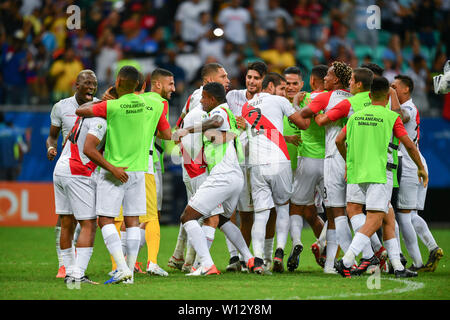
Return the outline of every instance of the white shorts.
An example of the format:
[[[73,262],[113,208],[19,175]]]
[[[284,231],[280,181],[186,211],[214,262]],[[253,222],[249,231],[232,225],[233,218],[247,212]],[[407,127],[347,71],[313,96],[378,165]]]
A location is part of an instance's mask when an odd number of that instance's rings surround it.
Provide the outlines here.
[[[184,183],[185,183],[188,201],[190,201],[200,187],[206,180],[208,176],[207,172],[204,173],[196,177],[188,179],[184,179]],[[223,212],[223,208],[220,204],[213,211],[211,215],[222,214]]]
[[[424,207],[426,198],[427,188],[422,185],[424,184],[419,183],[417,178],[416,181],[412,181],[412,179],[406,179],[402,178],[399,188],[397,204],[398,209],[424,210]]]
[[[323,195],[324,181],[324,159],[319,159],[303,157],[299,157],[297,168],[295,172],[293,187],[293,193],[291,198],[291,202],[296,205],[311,205],[315,203],[316,193],[316,188],[319,187],[321,197]]]
[[[119,217],[121,207],[123,207],[123,216],[141,216],[146,214],[146,201],[145,178],[145,172],[127,172],[129,178],[125,185],[118,180],[108,171],[101,169],[97,182],[97,200],[96,211],[98,216]]]
[[[341,155],[339,154],[324,159],[324,190],[323,194],[325,207],[346,207],[346,191],[347,185],[345,179],[345,162]]]
[[[383,184],[379,183],[372,183],[350,184],[347,185],[347,202],[357,203],[359,204],[366,205],[366,210],[375,211],[382,211],[388,214],[389,205],[392,193],[393,185],[392,172],[387,170],[387,183]]]
[[[237,208],[238,211],[246,212],[250,212],[254,211],[254,205],[251,192],[250,171],[249,167],[247,166],[241,166],[242,171],[244,179],[244,185],[239,197]]]
[[[252,188],[252,195],[254,206],[254,211],[258,212],[272,208],[276,205],[282,205],[289,201],[292,195],[292,168],[290,162],[286,162],[284,163],[278,163],[252,166],[250,169],[250,180]]]
[[[156,168],[155,173],[154,172],[156,186],[157,202],[157,210],[160,211],[162,210],[163,194],[163,180],[162,173],[161,169]]]
[[[193,197],[189,200],[188,205],[201,214],[206,218],[217,214],[217,207],[221,207],[223,211],[222,215],[228,218],[230,218],[236,209],[240,194],[244,184],[244,179],[241,172],[237,171],[233,171],[226,174],[215,174],[209,175],[205,181],[201,185]]]
[[[56,213],[60,215],[74,215],[76,220],[89,220],[96,219],[96,182],[94,178],[88,177],[70,177],[53,175],[54,184],[55,204]]]

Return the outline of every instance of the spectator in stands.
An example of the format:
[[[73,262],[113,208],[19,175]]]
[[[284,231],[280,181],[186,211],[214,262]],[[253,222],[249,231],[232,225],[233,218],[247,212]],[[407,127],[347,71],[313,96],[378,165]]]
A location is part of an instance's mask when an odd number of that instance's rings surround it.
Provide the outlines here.
[[[29,151],[31,131],[27,130],[26,138],[24,139],[17,129],[13,125],[12,123],[6,123],[3,112],[0,112],[0,181],[13,181],[17,179],[20,173],[22,158],[23,160],[23,155]]]
[[[427,97],[428,70],[427,65],[425,59],[419,55],[414,56],[409,69],[406,71],[406,75],[410,76],[414,83],[414,89],[411,96],[416,106],[420,112],[427,112],[429,109],[429,105]]]
[[[95,51],[96,61],[96,66],[95,73],[97,77],[98,85],[98,92],[102,93],[106,91],[109,87],[113,85],[115,80],[115,71],[114,67],[121,58],[121,53],[120,46],[116,43],[114,34],[113,34],[111,29],[107,28],[102,34],[102,37],[98,39],[97,47]]]
[[[294,21],[292,17],[287,10],[281,7],[279,0],[269,0],[267,10],[261,12],[256,15],[257,22],[259,26],[267,31],[270,38],[273,40],[278,33],[281,27],[285,28],[287,32],[291,30],[294,25]]]
[[[235,79],[239,77],[240,73],[239,65],[243,62],[243,57],[242,53],[238,50],[236,50],[235,45],[229,41],[225,41],[222,60],[219,61],[227,72],[229,78],[232,83],[234,78]]]
[[[74,85],[76,81],[76,78],[79,72],[84,69],[82,63],[76,58],[75,53],[73,49],[69,47],[65,51],[62,59],[56,60],[52,65],[49,72],[49,76],[51,77],[54,84],[52,98],[53,102],[55,102],[68,97],[72,95],[74,91]]]
[[[178,65],[184,69],[186,76],[186,81],[189,83],[193,81],[195,76],[197,72],[203,64],[198,52],[194,50],[192,46],[185,42],[183,40],[180,36],[174,40],[178,54],[177,53],[176,61],[177,65]]]
[[[178,65],[176,61],[177,53],[176,48],[170,47],[165,50],[165,54],[157,58],[155,62],[158,67],[168,70],[173,73],[174,77],[175,84],[176,90],[172,96],[172,98],[176,98],[184,92],[186,85],[186,75],[184,69]]]
[[[230,41],[239,46],[247,44],[248,39],[251,32],[250,28],[251,26],[251,17],[249,11],[245,8],[241,6],[241,0],[231,0],[230,5],[226,7],[219,12],[217,21],[223,30],[225,39]]]
[[[199,41],[198,46],[198,52],[202,61],[204,62],[208,56],[213,56],[219,61],[223,61],[223,54],[225,43],[224,37],[219,37],[215,35],[213,29],[210,29],[204,37]]]
[[[339,47],[342,46],[344,47],[346,51],[350,53],[350,56],[353,52],[353,42],[348,36],[349,29],[347,25],[343,23],[339,25],[338,29],[338,33],[334,36],[330,37],[328,43],[330,47],[330,52],[332,59],[336,58],[338,55]]]
[[[8,41],[6,36],[6,42],[1,45],[0,64],[1,75],[0,76],[0,83],[3,88],[6,104],[26,104],[28,101],[28,90],[26,81],[27,53],[25,46],[24,38],[25,36],[23,30],[17,30],[10,41]]]
[[[175,16],[175,34],[181,37],[184,41],[193,45],[199,40],[199,35],[198,30],[201,29],[200,22],[200,17],[201,13],[206,12],[210,12],[211,6],[210,1],[191,0],[187,0],[182,2],[177,9]]]
[[[88,34],[85,28],[82,28],[75,31],[71,39],[71,46],[74,50],[75,54],[80,60],[84,67],[88,69],[93,69],[93,59],[92,55],[94,51],[96,46],[94,37],[92,35]]]
[[[273,44],[273,48],[265,51],[260,52],[259,55],[266,63],[268,67],[271,72],[276,72],[281,74],[287,67],[296,65],[295,54],[291,51],[287,50],[286,41],[284,37],[279,36],[275,38]]]

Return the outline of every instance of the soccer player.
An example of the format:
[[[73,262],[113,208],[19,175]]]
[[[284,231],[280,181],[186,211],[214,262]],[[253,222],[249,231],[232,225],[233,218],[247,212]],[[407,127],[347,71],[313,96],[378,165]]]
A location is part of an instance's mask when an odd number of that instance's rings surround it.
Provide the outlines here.
[[[193,276],[218,274],[220,273],[215,266],[208,248],[205,234],[199,224],[197,219],[211,214],[218,205],[222,205],[224,213],[219,216],[219,227],[243,256],[249,269],[253,269],[254,259],[239,229],[229,219],[235,211],[240,192],[244,184],[242,171],[239,165],[239,159],[243,159],[242,148],[238,139],[239,133],[235,117],[226,105],[226,97],[225,88],[220,83],[210,82],[203,87],[201,103],[205,111],[209,112],[209,117],[200,124],[177,130],[172,137],[176,141],[190,133],[200,130],[204,133],[204,150],[209,173],[208,177],[201,185],[195,194],[189,201],[181,217],[182,222],[188,236],[188,240],[194,248],[199,258],[201,265],[197,270],[189,274]],[[208,129],[217,129],[212,132]]]
[[[405,147],[402,143],[399,148],[402,153],[402,164],[401,181],[399,189],[397,208],[397,218],[407,250],[414,262],[409,269],[415,271],[434,271],[443,255],[442,249],[438,246],[425,221],[417,213],[418,210],[423,210],[426,196],[427,188],[421,185],[416,176],[416,170],[413,159],[406,153]],[[400,101],[403,115],[403,122],[409,137],[415,144],[418,150],[419,150],[420,128],[420,118],[418,110],[411,98],[411,94],[414,88],[414,84],[411,78],[405,75],[397,75],[391,86],[394,88]],[[421,254],[419,249],[416,231],[429,250],[429,259],[424,266]],[[422,162],[424,163],[425,169],[428,174],[428,170],[425,159],[419,151]]]
[[[271,209],[275,207],[277,214],[276,224],[277,240],[277,247],[274,260],[273,271],[280,272],[284,270],[282,259],[284,255],[284,250],[289,230],[289,200],[292,193],[292,172],[289,155],[283,133],[283,117],[285,116],[300,128],[306,127],[305,121],[309,124],[309,120],[303,120],[286,98],[275,95],[277,87],[286,80],[280,75],[275,73],[267,73],[262,83],[262,92],[246,103],[242,108],[242,116],[247,122],[246,128],[249,146],[250,182],[255,214],[251,233],[253,250],[255,257],[254,272],[263,274],[265,233]]]
[[[162,276],[168,276],[168,273],[157,264],[157,256],[159,251],[160,239],[160,226],[159,222],[162,205],[163,190],[162,185],[162,175],[164,171],[163,157],[164,147],[164,140],[154,136],[155,140],[150,151],[152,158],[149,163],[149,168],[145,176],[146,190],[147,214],[139,218],[141,231],[141,247],[144,242],[142,238],[144,238],[147,245],[147,265],[146,269],[147,273]],[[156,68],[151,75],[151,87],[150,92],[143,93],[142,97],[153,100],[157,103],[162,104],[164,109],[163,113],[168,121],[168,101],[175,90],[174,76],[170,71],[160,68]],[[157,201],[156,210],[154,201],[155,197]],[[171,135],[166,136],[170,139]]]
[[[302,87],[303,89],[304,82],[302,78],[301,70],[297,67],[293,66],[285,69],[283,75],[286,80],[286,85],[285,96],[292,104],[296,95],[301,95],[303,98],[300,104],[304,104],[309,99],[309,93],[305,92],[300,94]],[[283,120],[284,124],[283,125],[285,138],[291,160],[291,164],[293,172],[295,172],[297,165],[298,155],[298,151],[301,140],[301,130],[286,117],[284,117]]]
[[[183,181],[185,183],[188,199],[189,200],[204,181],[208,174],[204,161],[203,150],[203,145],[201,132],[197,132],[184,137],[180,144],[183,163],[182,167]],[[221,64],[215,63],[210,63],[203,66],[201,72],[202,82],[202,86],[194,91],[189,97],[177,122],[177,128],[182,128],[192,126],[196,123],[204,120],[207,116],[200,102],[204,85],[211,82],[217,82],[222,84],[227,91],[230,83],[227,72]],[[173,255],[169,258],[168,266],[172,268],[179,269],[185,272],[190,272],[195,260],[195,252],[192,247],[186,243],[186,232],[180,223],[180,229]],[[211,245],[214,237],[214,233],[219,221],[217,215],[213,215],[203,221],[203,229],[208,235],[208,245]],[[186,259],[182,256],[187,245]],[[220,214],[222,210],[220,205],[218,209]],[[229,241],[227,238],[227,246]]]
[[[317,125],[312,117],[309,128],[301,132],[302,142],[298,149],[299,158],[297,168],[295,172],[293,186],[293,192],[290,202],[290,232],[292,239],[292,250],[287,263],[288,270],[293,271],[298,267],[300,254],[303,250],[303,246],[301,242],[301,233],[303,226],[303,218],[305,218],[315,234],[316,238],[320,238],[324,226],[324,222],[318,215],[317,208],[315,204],[316,190],[319,190],[319,198],[323,199],[323,163],[325,155],[325,132],[324,128]],[[298,105],[299,109],[305,107],[311,100],[324,91],[324,79],[328,71],[328,67],[324,65],[318,65],[313,67],[309,81],[313,92],[304,94],[297,92],[287,93],[293,103]],[[294,77],[295,73],[290,74],[286,74],[289,70],[285,70],[285,75],[288,79]],[[312,245],[319,246],[319,241]],[[302,77],[299,73],[296,77]],[[321,256],[316,256],[317,260]],[[297,103],[298,100],[302,102]]]
[[[352,274],[360,275],[358,268],[351,272],[351,267],[355,258],[366,246],[370,245],[370,238],[382,225],[384,240],[396,277],[415,277],[417,273],[404,268],[400,260],[398,244],[395,235],[395,216],[388,211],[393,185],[393,156],[390,150],[394,136],[400,140],[418,168],[417,173],[419,180],[423,180],[424,187],[428,182],[428,176],[421,160],[420,155],[416,147],[409,137],[398,114],[385,107],[389,97],[389,81],[383,77],[378,77],[373,80],[370,93],[372,104],[353,114],[350,118],[345,128],[341,131],[336,139],[336,145],[340,153],[345,160],[348,185],[347,190],[347,202],[360,206],[361,211],[364,204],[366,205],[367,215],[364,225],[359,228],[343,258],[339,260],[336,266],[337,271],[344,277],[351,278]]]
[[[334,121],[338,121],[341,119],[346,119],[351,116],[354,112],[361,110],[367,106],[371,105],[370,90],[373,78],[373,72],[367,68],[354,68],[350,82],[350,91],[353,96],[342,101],[325,113],[316,116],[316,121],[320,126],[324,126]],[[363,251],[362,258],[358,267],[358,271],[362,273],[373,266],[381,264],[380,259],[383,259],[383,266],[388,255],[377,236],[376,232],[371,238],[371,245],[367,246]],[[347,214],[354,232],[358,231],[365,221],[365,216],[359,204],[347,203]],[[347,221],[346,219],[338,218],[343,220]]]
[[[344,125],[342,121],[332,122],[325,127],[325,148],[324,171],[324,202],[326,209],[328,224],[326,233],[327,249],[327,256],[324,269],[331,271],[334,267],[334,261],[339,245],[345,252],[351,243],[352,235],[345,213],[346,199],[345,166],[345,162],[336,148],[335,139]],[[324,88],[328,92],[319,93],[309,105],[301,109],[300,113],[303,118],[311,118],[323,110],[325,112],[331,109],[341,101],[350,97],[351,93],[346,90],[349,86],[349,82],[352,74],[352,69],[344,63],[335,60],[329,68],[324,79]]]
[[[88,119],[77,118],[74,126],[68,137],[61,155],[56,164],[53,175],[56,211],[60,217],[61,225],[61,253],[66,272],[65,283],[79,282],[97,284],[88,278],[85,273],[92,255],[97,224],[95,208],[96,178],[95,170],[96,166],[87,156],[84,152],[84,144],[87,139],[96,139],[95,147],[99,150],[103,148],[106,129],[106,120],[97,117]],[[76,256],[72,247],[72,237],[76,221],[78,221],[81,227],[80,233],[76,245]]]
[[[262,81],[267,72],[267,66],[264,62],[258,61],[248,63],[245,81],[246,89],[236,90],[232,90],[227,93],[226,98],[229,108],[235,116],[241,116],[242,109],[243,105],[260,93],[262,89]],[[246,131],[243,131],[240,137],[241,142],[244,150],[245,160],[241,166],[244,177],[244,186],[240,195],[237,208],[239,212],[240,222],[240,229],[247,245],[250,245],[254,211],[253,206],[253,201],[251,195],[251,188],[249,180],[248,153],[248,140]],[[239,261],[239,257],[231,255],[229,264],[227,268],[228,271],[235,271],[239,270],[246,271],[245,261]],[[269,244],[267,247],[272,251],[273,243],[273,238],[268,240]]]
[[[51,124],[48,137],[46,141],[47,157],[50,161],[53,161],[57,155],[57,145],[59,134],[62,133],[62,139],[64,143],[68,134],[74,125],[76,119],[75,110],[81,105],[90,101],[99,101],[94,96],[97,90],[97,81],[94,71],[86,69],[81,71],[76,78],[76,90],[74,96],[61,100],[54,105],[50,114]],[[65,267],[62,261],[60,249],[61,225],[60,217],[57,211],[58,218],[55,230],[56,249],[59,263],[58,269],[57,278],[64,278],[66,274]]]
[[[106,246],[117,264],[118,271],[105,283],[118,283],[124,281],[128,283],[134,283],[133,272],[140,245],[139,217],[146,214],[145,172],[148,172],[149,153],[151,142],[156,130],[160,131],[162,137],[166,138],[170,133],[170,126],[164,114],[164,106],[134,93],[138,84],[139,72],[133,66],[124,66],[119,71],[116,81],[117,100],[109,100],[94,104],[89,103],[76,111],[76,115],[85,117],[100,116],[107,119],[107,135],[104,154],[95,153],[96,158],[90,158],[101,167],[97,184],[97,198],[96,209],[98,220]],[[114,225],[114,219],[119,213],[122,206],[126,232],[126,239],[127,254],[126,261],[123,254],[119,235]]]

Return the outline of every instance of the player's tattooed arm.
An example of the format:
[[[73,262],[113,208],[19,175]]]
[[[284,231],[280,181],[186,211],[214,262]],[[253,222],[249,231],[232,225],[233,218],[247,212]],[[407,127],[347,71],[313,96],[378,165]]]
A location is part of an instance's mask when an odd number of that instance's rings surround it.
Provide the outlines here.
[[[180,139],[190,133],[200,132],[204,132],[210,129],[215,129],[221,127],[224,121],[224,120],[221,116],[215,115],[214,116],[199,123],[189,127],[176,130],[172,135],[172,140],[175,141],[180,141]]]
[[[401,119],[404,122],[402,123],[407,123],[410,119],[409,115],[405,112],[402,110],[396,91],[394,88],[390,87],[389,91],[389,95],[391,99],[391,110],[399,114]]]

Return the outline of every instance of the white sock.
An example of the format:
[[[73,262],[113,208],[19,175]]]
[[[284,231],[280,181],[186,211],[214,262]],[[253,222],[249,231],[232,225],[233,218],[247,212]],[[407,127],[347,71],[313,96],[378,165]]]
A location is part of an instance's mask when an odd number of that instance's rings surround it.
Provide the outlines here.
[[[73,242],[74,246],[76,245],[79,235],[81,231],[81,227],[80,223],[77,223],[74,233]]]
[[[271,239],[265,239],[264,242],[264,259],[266,260],[270,260],[271,262],[273,254],[274,238],[269,238]]]
[[[244,261],[246,262],[251,258],[253,257],[243,237],[241,232],[237,226],[233,223],[230,220],[222,225],[220,229],[223,231],[226,236],[233,244],[236,247],[243,257]]]
[[[362,252],[365,247],[370,246],[370,238],[363,234],[358,232],[356,232],[354,237],[349,248],[345,253],[344,257],[343,258],[343,262],[346,267],[351,267],[354,262],[355,258],[356,257]]]
[[[325,268],[334,268],[334,262],[337,252],[338,246],[336,238],[336,230],[334,229],[327,229],[326,234],[327,247],[326,252],[326,257]]]
[[[180,259],[184,257],[184,251],[186,247],[187,239],[187,237],[186,232],[181,223],[180,224],[179,233],[177,238],[177,242],[174,251],[173,256],[178,259]]]
[[[145,229],[140,228],[140,241],[139,250],[146,244],[145,233]]]
[[[276,205],[276,209],[277,215],[276,220],[277,248],[280,248],[284,250],[286,244],[289,231],[289,224],[290,220],[289,215],[289,204],[284,204],[286,205]]]
[[[341,248],[346,253],[352,241],[352,236],[347,216],[339,216],[334,219],[336,228],[336,234],[337,242]]]
[[[191,220],[183,224],[183,226],[185,229],[190,243],[193,247],[199,257],[201,263],[204,268],[210,268],[214,263],[210,254],[207,243],[206,237],[202,229],[199,224],[196,220]]]
[[[215,233],[216,229],[210,226],[206,226],[204,225],[203,224],[202,229],[205,235],[207,241],[208,249],[210,249],[214,240],[215,236]]]
[[[71,276],[73,273],[74,268],[75,264],[75,258],[72,247],[69,248],[61,250],[61,257],[66,270],[66,275]]]
[[[131,228],[126,228],[126,232],[127,240],[126,238],[127,252],[127,257],[126,259],[128,268],[133,272],[134,268],[139,252],[140,243],[141,239],[141,232],[139,227],[129,227]]]
[[[240,255],[239,254],[238,250],[228,238],[229,237],[225,237],[226,239],[226,244],[229,252],[230,258],[236,256]]]
[[[124,256],[128,255],[127,254],[127,249],[126,240],[127,238],[126,231],[120,231],[120,235],[122,251]]]
[[[319,247],[323,250],[326,244],[326,235],[328,227],[328,221],[329,220],[325,221],[323,228],[319,237],[317,240],[319,244]]]
[[[404,266],[402,264],[400,260],[400,251],[398,246],[398,242],[396,238],[393,238],[388,240],[384,241],[384,245],[387,251],[388,251],[388,255],[391,263],[394,269],[400,271],[404,270]]]
[[[417,210],[416,212],[415,210],[410,213],[412,214],[411,219],[412,223],[417,234],[421,240],[425,245],[428,249],[430,251],[431,251],[437,248],[438,246],[432,234],[429,229],[428,225],[422,217],[418,215]]]
[[[299,215],[290,215],[290,232],[292,240],[292,245],[293,247],[299,244],[303,244],[301,242],[301,234],[303,226],[303,217]]]
[[[62,266],[64,265],[61,254],[60,243],[60,241],[61,227],[56,226],[55,229],[55,242],[57,255],[58,261],[58,269]]]
[[[77,247],[77,254],[75,263],[77,272],[79,272],[79,275],[77,275],[78,279],[84,276],[93,252],[93,247]]]
[[[401,240],[400,235],[399,226],[396,219],[395,222],[395,234],[397,242],[398,247],[400,251],[400,253],[402,252],[401,249]]]
[[[117,231],[114,224],[107,224],[101,229],[104,241],[107,248],[109,252],[113,257],[117,265],[118,270],[127,270],[128,268],[124,256],[122,249],[121,240]]]
[[[409,254],[413,260],[414,266],[419,267],[423,265],[423,261],[421,255],[419,247],[416,233],[412,224],[411,217],[411,213],[398,213],[397,216],[399,224],[403,237],[406,248]]]
[[[187,243],[187,248],[186,253],[185,264],[189,265],[193,265],[194,262],[196,258],[196,253],[194,248],[188,240]]]
[[[270,210],[264,210],[254,214],[254,221],[251,232],[252,241],[252,245],[254,256],[263,259],[264,255],[264,245],[266,229],[267,222],[269,218],[270,214]]]
[[[366,218],[366,216],[362,213],[354,215],[350,220],[355,234],[359,231],[359,229],[365,224]],[[370,243],[365,247],[363,248],[362,253],[362,258],[366,259],[370,259],[374,254],[371,244]],[[353,243],[354,239],[352,242]]]
[[[375,232],[370,238],[372,247],[374,252],[378,252],[381,249],[382,245],[377,233]]]

